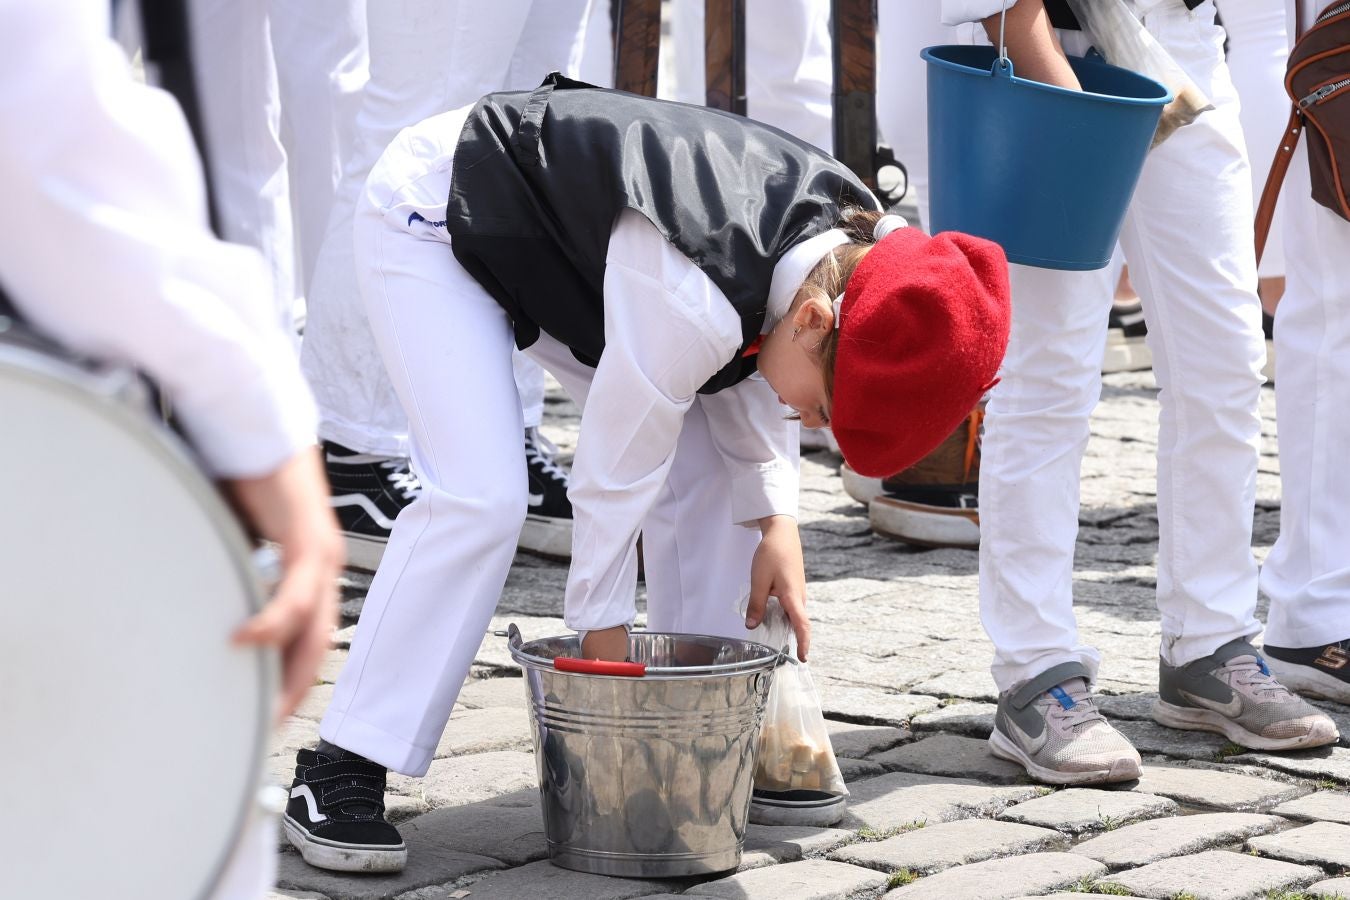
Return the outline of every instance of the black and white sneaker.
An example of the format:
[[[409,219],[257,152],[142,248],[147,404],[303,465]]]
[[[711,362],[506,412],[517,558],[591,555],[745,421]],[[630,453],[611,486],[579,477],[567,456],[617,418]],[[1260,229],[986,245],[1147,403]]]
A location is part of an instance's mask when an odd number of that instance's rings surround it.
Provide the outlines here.
[[[396,518],[416,497],[420,486],[406,459],[360,453],[326,440],[323,445],[327,475],[330,485],[330,502],[337,516],[346,542],[348,567],[372,572],[378,567]]]
[[[1104,374],[1119,372],[1146,370],[1152,367],[1151,352],[1145,342],[1147,330],[1141,302],[1137,298],[1131,303],[1114,303],[1109,314],[1107,339],[1102,368]]]
[[[1299,693],[1332,700],[1344,704],[1350,704],[1350,638],[1338,642],[1306,648],[1286,648],[1265,644],[1263,651],[1268,668],[1289,689]]]
[[[526,429],[524,437],[529,484],[529,503],[527,517],[518,542],[519,548],[545,557],[565,560],[571,557],[573,513],[567,494],[569,474],[554,461],[559,449],[540,434],[537,427]]]
[[[335,871],[385,873],[402,871],[406,862],[407,850],[399,832],[383,818],[386,769],[358,755],[321,743],[322,750],[300,749],[297,754],[294,780],[283,820],[286,837],[307,863],[318,868]]]

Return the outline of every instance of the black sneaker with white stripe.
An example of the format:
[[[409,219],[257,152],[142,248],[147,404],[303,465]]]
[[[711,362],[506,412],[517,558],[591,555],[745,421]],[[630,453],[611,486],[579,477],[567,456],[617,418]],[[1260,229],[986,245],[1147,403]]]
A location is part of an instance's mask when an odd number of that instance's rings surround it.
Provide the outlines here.
[[[1113,304],[1109,314],[1107,339],[1102,367],[1103,374],[1119,372],[1146,370],[1152,367],[1151,353],[1145,342],[1147,328],[1141,302],[1136,298],[1133,302]]]
[[[319,750],[300,749],[297,754],[295,776],[283,821],[286,837],[307,863],[318,868],[335,871],[384,873],[402,871],[408,852],[399,832],[384,819],[385,769],[361,756],[321,742]]]
[[[330,488],[330,502],[337,516],[346,541],[348,566],[373,572],[378,566],[397,515],[415,499],[420,486],[406,459],[360,453],[326,440],[323,447]]]
[[[554,461],[559,449],[540,434],[538,428],[526,428],[524,437],[529,484],[528,513],[518,543],[519,548],[545,557],[567,560],[571,555],[573,509],[567,495],[570,474]]]

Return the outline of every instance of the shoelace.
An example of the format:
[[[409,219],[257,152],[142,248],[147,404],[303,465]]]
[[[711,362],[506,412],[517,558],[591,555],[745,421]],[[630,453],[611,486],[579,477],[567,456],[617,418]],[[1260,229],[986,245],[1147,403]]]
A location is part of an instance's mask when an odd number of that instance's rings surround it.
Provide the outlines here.
[[[1229,660],[1225,667],[1231,672],[1232,684],[1253,688],[1258,701],[1278,701],[1291,698],[1292,694],[1274,678],[1262,660],[1256,657],[1244,656]]]
[[[1090,693],[1080,678],[1070,682],[1066,682],[1045,694],[1051,700],[1046,714],[1070,728],[1074,728],[1098,720],[1104,720],[1102,715],[1098,710]],[[1065,700],[1071,705],[1065,707]]]
[[[386,478],[395,488],[401,492],[404,499],[413,500],[420,490],[420,483],[415,473],[412,472],[406,459],[396,458],[386,460],[380,463],[381,467],[389,471]]]
[[[525,436],[525,445],[527,461],[535,465],[542,474],[546,475],[555,481],[566,483],[568,479],[568,473],[556,464],[554,458],[559,452],[559,448],[548,439],[536,427],[526,429]]]

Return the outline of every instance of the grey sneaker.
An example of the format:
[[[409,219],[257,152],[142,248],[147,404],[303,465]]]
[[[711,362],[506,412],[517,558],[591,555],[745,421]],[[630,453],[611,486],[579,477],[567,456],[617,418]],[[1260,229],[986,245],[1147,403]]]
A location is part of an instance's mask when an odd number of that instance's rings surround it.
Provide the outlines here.
[[[1217,732],[1239,745],[1260,750],[1288,750],[1333,744],[1340,738],[1335,722],[1277,682],[1259,652],[1247,641],[1239,638],[1224,645],[1209,656],[1180,667],[1172,667],[1160,661],[1159,697],[1152,710],[1154,721],[1173,728]]]
[[[1063,663],[999,696],[994,728],[988,742],[993,755],[1021,764],[1034,779],[1051,784],[1082,784],[1129,781],[1141,777],[1141,758],[1133,746],[1101,716],[1089,688],[1089,674],[1080,663]]]

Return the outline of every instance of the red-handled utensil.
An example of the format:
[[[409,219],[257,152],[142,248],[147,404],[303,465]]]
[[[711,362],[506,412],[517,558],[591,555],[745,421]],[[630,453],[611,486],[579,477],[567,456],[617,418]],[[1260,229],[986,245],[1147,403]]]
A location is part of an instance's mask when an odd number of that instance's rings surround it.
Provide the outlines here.
[[[556,657],[553,661],[555,670],[584,674],[633,677],[644,677],[646,669],[645,663],[622,662],[566,657]]]

